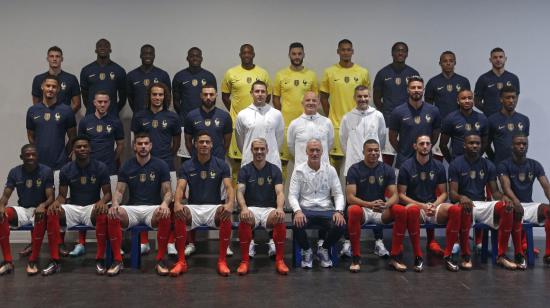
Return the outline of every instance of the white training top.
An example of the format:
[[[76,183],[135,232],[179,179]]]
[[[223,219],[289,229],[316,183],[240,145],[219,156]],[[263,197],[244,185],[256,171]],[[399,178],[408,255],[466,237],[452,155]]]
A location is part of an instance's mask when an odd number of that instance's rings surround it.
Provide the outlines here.
[[[299,117],[291,122],[287,131],[287,141],[289,152],[293,155],[295,165],[301,164],[307,161],[306,146],[308,141],[313,138],[319,139],[323,148],[322,161],[329,163],[329,152],[332,146],[334,138],[334,128],[331,122],[328,118],[317,113],[314,115],[309,115],[303,114]]]

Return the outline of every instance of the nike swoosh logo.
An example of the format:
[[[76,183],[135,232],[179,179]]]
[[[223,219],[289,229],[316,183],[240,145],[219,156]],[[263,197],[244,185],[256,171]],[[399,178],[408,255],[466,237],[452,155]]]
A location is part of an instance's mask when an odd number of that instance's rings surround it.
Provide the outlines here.
[[[129,179],[132,179],[138,177],[136,176],[129,176]]]
[[[494,86],[495,86],[495,84],[491,84],[487,86],[489,87],[487,88],[490,88]]]
[[[360,183],[362,183],[366,181],[366,179],[360,179]]]
[[[255,180],[253,179],[247,181],[250,183],[255,182]]]
[[[443,89],[445,87],[437,87],[437,89],[438,91]]]
[[[394,78],[391,77],[386,78],[383,80],[388,81]]]
[[[502,125],[498,127],[499,130],[505,128],[505,125]]]
[[[194,125],[196,125],[202,122],[203,121],[196,121],[195,120]]]
[[[190,82],[191,81],[186,81],[182,82],[182,85],[184,85]]]
[[[95,129],[94,128],[94,127],[90,127],[90,128],[85,129],[88,131]]]
[[[468,175],[468,173],[466,172],[460,174],[463,176]]]
[[[456,125],[456,127],[457,129],[463,127],[463,125]]]
[[[339,80],[340,79],[334,79],[333,81],[335,82]]]
[[[145,122],[141,124],[144,126],[150,124],[150,122]]]
[[[42,116],[34,116],[33,119],[37,119],[41,117]]]
[[[132,84],[136,85],[139,84],[141,81],[137,81]]]
[[[403,118],[403,121],[405,121],[411,118],[412,117],[407,117]]]
[[[87,77],[89,78],[94,77],[96,74],[92,74]]]
[[[413,175],[412,178],[416,178],[418,175]]]

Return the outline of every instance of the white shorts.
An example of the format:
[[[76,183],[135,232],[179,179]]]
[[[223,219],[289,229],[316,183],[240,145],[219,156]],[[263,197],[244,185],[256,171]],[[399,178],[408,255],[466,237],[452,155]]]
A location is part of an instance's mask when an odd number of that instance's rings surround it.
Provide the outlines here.
[[[184,131],[184,127],[181,127],[181,142],[179,150],[178,149],[177,155],[178,157],[191,158],[191,156],[186,147],[185,142]]]
[[[428,216],[424,210],[422,208],[420,211],[420,218],[423,224],[424,223],[437,224],[437,220],[438,212],[440,207],[438,206],[437,205],[436,210],[434,216]]]
[[[261,226],[267,229],[267,221],[269,216],[271,212],[275,211],[277,209],[270,207],[271,208],[255,207],[249,207],[248,209],[251,211],[254,216],[255,223],[254,228]]]
[[[543,220],[539,220],[538,209],[541,204],[542,203],[538,203],[532,202],[534,203],[521,203],[522,206],[524,210],[523,221],[524,222],[540,225],[544,225],[544,218]]]
[[[384,149],[382,149],[382,154],[387,155],[391,155],[395,156],[397,154],[395,150],[391,144],[389,140],[389,128],[386,128],[386,136]]]
[[[498,229],[498,225],[495,221],[494,216],[494,210],[495,206],[498,201],[473,201],[474,205],[473,212],[474,223],[482,223],[487,225],[494,229]]]
[[[80,224],[85,225],[90,227],[94,227],[91,220],[91,216],[94,208],[94,204],[83,206],[68,204],[63,204],[62,207],[65,212],[66,221],[66,225],[68,229]]]
[[[34,207],[25,208],[20,206],[7,206],[14,209],[17,215],[18,220],[17,227],[19,227],[31,224],[34,226],[34,212],[36,208]]]
[[[187,227],[187,230],[192,230],[200,226],[206,226],[214,228],[217,228],[215,221],[215,216],[217,209],[222,205],[218,204],[216,205],[214,204],[204,204],[200,205],[187,205],[187,207],[190,211],[192,219],[192,225]]]
[[[381,224],[382,222],[382,213],[376,212],[375,213],[372,209],[365,207],[363,207],[364,218],[365,220],[364,224]]]
[[[136,205],[128,206],[124,205],[126,206],[122,206],[126,212],[128,216],[128,229],[140,224],[144,224],[152,228],[152,223],[151,223],[153,216],[155,212],[159,207],[159,205]]]

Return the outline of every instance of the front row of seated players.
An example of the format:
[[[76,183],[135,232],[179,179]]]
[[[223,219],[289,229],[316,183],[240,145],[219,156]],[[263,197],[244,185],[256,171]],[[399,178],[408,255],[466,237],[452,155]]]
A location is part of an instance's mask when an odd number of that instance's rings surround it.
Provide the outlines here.
[[[184,253],[186,225],[220,227],[220,252],[218,271],[223,277],[231,273],[225,261],[225,254],[230,238],[233,194],[228,166],[223,161],[212,156],[212,139],[206,132],[200,132],[195,139],[196,157],[186,162],[180,171],[172,219],[169,206],[172,197],[167,164],[149,155],[152,145],[147,134],[137,134],[134,143],[135,158],[130,159],[121,170],[113,204],[106,219],[107,206],[110,196],[108,173],[104,164],[89,158],[90,142],[86,137],[78,137],[72,142],[76,160],[65,165],[60,172],[60,196],[53,200],[53,175],[51,169],[38,163],[37,151],[33,145],[25,145],[20,152],[23,164],[11,170],[0,203],[0,242],[4,259],[0,269],[1,276],[14,270],[9,243],[10,226],[34,225],[32,240],[33,251],[26,270],[30,276],[39,272],[36,264],[47,224],[51,261],[41,274],[50,275],[59,271],[59,228],[62,221],[69,227],[80,224],[96,227],[98,247],[96,272],[117,275],[122,269],[122,259],[120,255],[121,227],[127,228],[142,223],[158,228],[159,247],[157,273],[176,276],[187,270]],[[496,182],[497,170],[489,160],[481,157],[481,137],[470,133],[465,138],[464,155],[456,158],[449,167],[450,199],[457,204],[442,203],[446,199],[445,172],[440,163],[430,157],[431,143],[429,135],[420,135],[413,146],[417,155],[404,162],[399,172],[396,189],[394,170],[378,161],[381,148],[375,139],[364,142],[364,160],[353,165],[348,173],[346,190],[350,206],[348,227],[353,248],[352,272],[359,271],[360,257],[359,243],[360,225],[364,223],[394,223],[390,266],[399,271],[405,271],[406,267],[400,260],[405,229],[409,231],[415,257],[415,271],[422,271],[423,264],[419,241],[420,222],[447,223],[445,261],[446,268],[453,271],[472,268],[468,236],[472,221],[486,224],[498,230],[498,264],[510,270],[526,268],[521,236],[521,221],[544,225],[547,234],[544,263],[550,265],[550,205],[532,201],[532,186],[535,179],[539,180],[546,196],[550,199],[550,185],[542,167],[537,161],[527,158],[528,140],[524,135],[516,135],[512,141],[513,156],[499,165],[498,172],[505,195],[500,192]],[[298,166],[292,177],[289,198],[294,211],[294,229],[303,253],[302,267],[311,268],[312,254],[304,228],[316,224],[329,230],[329,238],[317,253],[323,267],[331,267],[328,250],[342,234],[345,221],[342,212],[344,205],[343,196],[334,167],[321,162],[322,146],[318,140],[312,138],[307,144],[308,161]],[[285,234],[280,170],[264,160],[268,149],[265,139],[257,138],[252,143],[253,161],[241,169],[237,199],[241,207],[241,223],[239,229],[243,259],[237,271],[242,276],[248,272],[248,248],[253,225],[273,228],[277,249],[276,270],[284,275],[289,271],[283,260]],[[179,260],[170,271],[164,262],[171,221],[174,221]],[[106,272],[103,262],[106,237],[106,220],[115,258],[112,267]],[[461,246],[462,261],[459,266],[451,257],[451,247],[458,240]],[[510,261],[505,255],[510,234],[514,241],[515,261]],[[19,197],[18,206],[6,206],[15,187]],[[127,187],[130,193],[129,206],[120,206],[122,195]],[[189,205],[185,206],[180,202],[189,183]],[[223,203],[219,187],[223,184],[229,202]],[[486,185],[494,199],[500,201],[485,201]],[[69,188],[71,195],[70,204],[66,204]],[[336,208],[332,205],[331,196],[335,200]],[[398,197],[405,206],[397,204]]]

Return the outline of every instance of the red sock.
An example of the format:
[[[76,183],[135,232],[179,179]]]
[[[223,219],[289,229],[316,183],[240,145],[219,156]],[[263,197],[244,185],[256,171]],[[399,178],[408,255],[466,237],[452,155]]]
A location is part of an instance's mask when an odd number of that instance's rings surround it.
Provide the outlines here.
[[[146,231],[142,231],[144,232],[140,232],[140,243],[143,244],[148,244],[149,242],[148,236],[148,232]]]
[[[545,256],[549,256],[550,254],[550,207],[546,207],[545,212],[544,210],[545,216],[545,224],[546,242]]]
[[[250,224],[243,222],[239,222],[238,232],[241,251],[242,259],[243,262],[248,262],[249,260],[249,247],[252,237],[252,227]]]
[[[444,253],[444,256],[451,256],[452,252],[453,245],[458,241],[459,233],[461,225],[461,214],[462,210],[459,205],[454,205],[448,208],[448,218],[446,228],[446,245]]]
[[[409,234],[410,239],[413,247],[413,252],[415,256],[422,256],[422,252],[420,246],[420,210],[418,206],[414,205],[406,207],[407,213],[407,227]]]
[[[106,246],[107,234],[107,215],[105,214],[101,214],[96,216],[96,226],[95,224],[96,232],[97,248],[96,259],[104,259],[105,257]],[[82,232],[79,234],[82,235]],[[84,234],[85,236],[85,231]]]
[[[524,255],[524,251],[522,247],[522,218],[518,219],[514,218],[513,222],[512,235],[512,240],[514,245],[515,255],[519,254]]]
[[[505,255],[508,247],[508,243],[510,235],[512,230],[513,224],[513,212],[505,210],[505,204],[502,202],[497,202],[495,205],[495,212],[499,217],[498,240],[498,256]]]
[[[170,217],[166,218],[161,218],[158,223],[157,237],[158,249],[156,259],[158,261],[163,260],[167,251],[168,237],[169,237],[171,221]]]
[[[461,216],[460,239],[460,246],[462,251],[462,255],[464,256],[466,255],[470,256],[471,254],[471,249],[469,243],[469,239],[470,229],[472,225],[473,221],[472,212],[470,211],[466,211],[462,208]]]
[[[396,204],[391,207],[390,211],[392,216],[394,220],[392,235],[392,242],[391,255],[396,256],[400,254],[404,236],[407,225],[407,211],[406,207]]]
[[[175,229],[173,233],[175,234],[175,242],[176,248],[178,252],[178,261],[185,262],[185,246],[187,233],[185,221],[180,219],[175,219],[174,226]]]
[[[86,241],[86,234],[87,232],[83,230],[84,231],[79,231],[79,244],[84,245],[85,245]]]
[[[360,256],[360,246],[361,222],[363,219],[364,213],[361,207],[357,205],[351,205],[348,209],[348,231],[352,249],[353,256]]]
[[[171,230],[169,235],[168,242],[168,243],[173,244],[175,243],[175,231],[173,230]]]
[[[32,246],[32,252],[30,257],[29,258],[29,262],[36,262],[40,253],[41,246],[43,241],[44,235],[46,231],[46,219],[44,218],[39,220],[35,221],[34,227],[32,233],[32,238],[31,242]]]
[[[122,232],[120,219],[117,218],[115,219],[108,218],[108,233],[112,250],[113,255],[113,259],[118,262],[122,262],[122,256],[120,252],[121,248],[122,240]]]
[[[278,223],[280,224],[275,224],[273,230],[273,239],[275,243],[276,251],[276,255],[275,260],[278,261],[282,261],[284,258],[284,246],[286,238],[286,227],[284,223]]]
[[[219,252],[219,257],[218,262],[225,262],[226,260],[227,247],[229,246],[231,235],[231,220],[227,219],[220,222],[219,238],[220,242],[219,247],[220,251]]]
[[[50,251],[50,255],[53,260],[59,260],[59,248],[60,240],[59,236],[60,232],[60,220],[59,215],[55,214],[48,214],[47,217],[47,226],[48,244]]]
[[[3,256],[3,260],[6,262],[12,262],[12,258],[10,245],[9,241],[10,235],[10,227],[9,223],[11,219],[10,218],[10,212],[13,220],[13,212],[14,212],[13,208],[6,208],[5,212],[7,217],[3,217],[3,221],[0,225],[0,246],[2,250]]]
[[[188,234],[186,244],[192,243],[194,244],[196,240],[195,239],[196,231],[194,230],[190,230]]]

